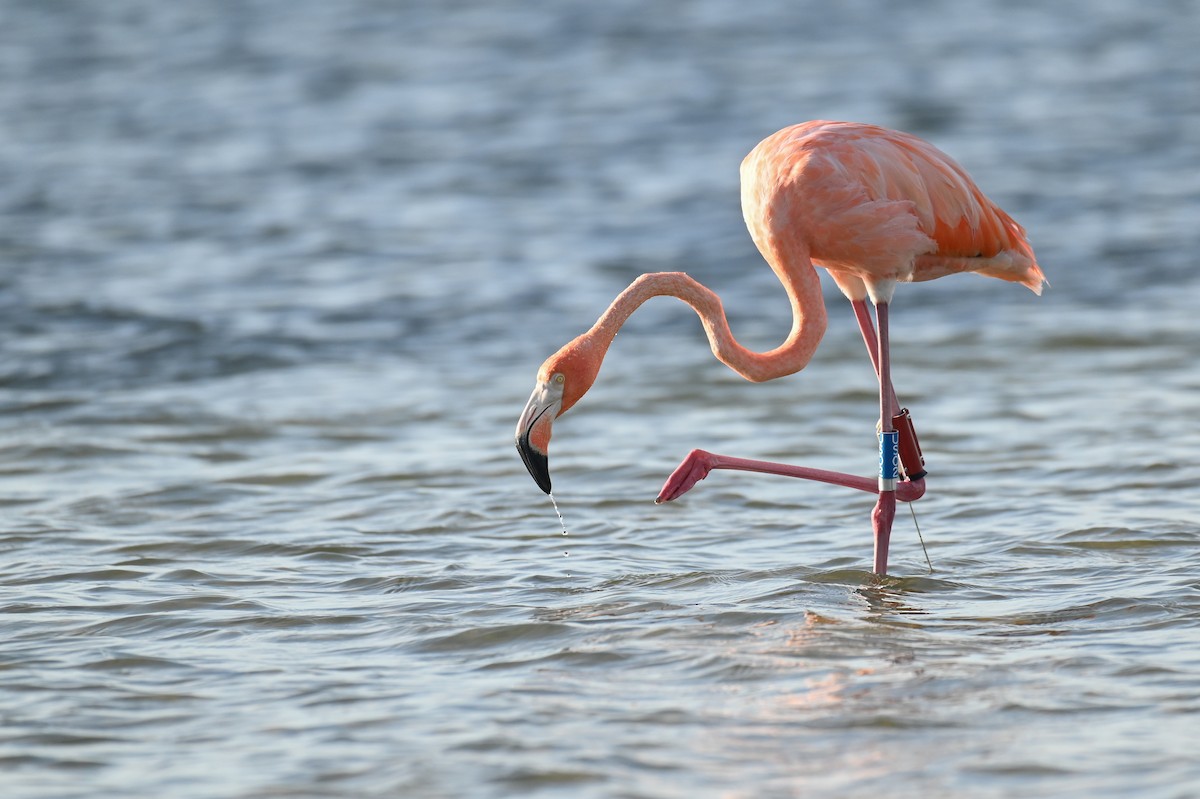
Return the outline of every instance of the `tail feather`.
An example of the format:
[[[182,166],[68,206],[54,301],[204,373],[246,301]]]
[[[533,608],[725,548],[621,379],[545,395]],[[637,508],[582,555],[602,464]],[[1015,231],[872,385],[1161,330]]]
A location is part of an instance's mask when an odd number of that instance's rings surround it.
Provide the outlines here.
[[[953,274],[971,272],[1024,285],[1036,294],[1041,295],[1044,286],[1049,285],[1035,260],[1023,252],[1007,250],[989,258],[979,257],[951,257],[936,255],[918,256],[914,265],[913,282],[921,282]]]

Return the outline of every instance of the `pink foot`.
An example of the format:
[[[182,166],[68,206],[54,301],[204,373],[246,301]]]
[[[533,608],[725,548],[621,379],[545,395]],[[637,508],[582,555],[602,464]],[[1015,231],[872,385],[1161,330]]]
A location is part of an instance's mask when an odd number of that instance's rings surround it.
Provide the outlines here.
[[[698,449],[692,449],[667,479],[655,500],[656,505],[676,499],[688,491],[707,476],[713,468],[715,459],[714,454]]]

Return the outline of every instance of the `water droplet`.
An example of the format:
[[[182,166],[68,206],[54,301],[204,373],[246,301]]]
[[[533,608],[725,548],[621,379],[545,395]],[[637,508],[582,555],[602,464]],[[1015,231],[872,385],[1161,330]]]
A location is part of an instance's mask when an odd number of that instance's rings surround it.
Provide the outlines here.
[[[568,536],[568,531],[562,514],[552,493],[549,494],[549,495],[562,529],[562,536]]]
[[[562,529],[562,535],[567,536],[569,535],[564,518],[552,493],[549,495]],[[569,551],[563,550],[563,557],[569,557]],[[568,577],[571,576],[568,572]]]

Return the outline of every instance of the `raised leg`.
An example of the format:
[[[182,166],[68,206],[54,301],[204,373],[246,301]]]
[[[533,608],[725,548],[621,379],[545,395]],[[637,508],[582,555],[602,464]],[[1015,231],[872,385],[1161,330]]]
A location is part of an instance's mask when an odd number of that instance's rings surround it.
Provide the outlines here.
[[[859,476],[822,469],[721,455],[694,448],[668,478],[655,501],[661,503],[674,500],[692,488],[712,471],[720,469],[763,473],[817,481],[838,485],[874,494],[880,492],[877,478]],[[898,484],[892,493],[902,501],[914,501],[924,495],[925,483],[923,479]]]

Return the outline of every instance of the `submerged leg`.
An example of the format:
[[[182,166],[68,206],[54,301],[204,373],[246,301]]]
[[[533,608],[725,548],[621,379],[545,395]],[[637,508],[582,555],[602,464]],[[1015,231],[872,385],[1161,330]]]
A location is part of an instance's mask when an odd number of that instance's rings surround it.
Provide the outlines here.
[[[872,514],[872,522],[874,537],[874,572],[880,575],[886,575],[891,531],[895,515],[899,466],[898,435],[894,429],[892,419],[895,412],[894,395],[891,386],[888,322],[888,303],[880,302],[875,305],[878,328],[878,357],[877,366],[880,389],[880,470],[877,502]]]

